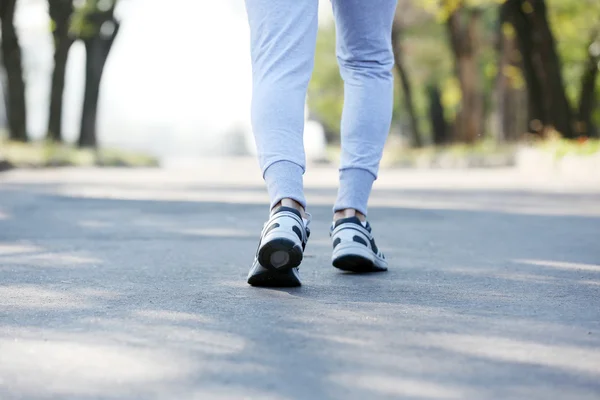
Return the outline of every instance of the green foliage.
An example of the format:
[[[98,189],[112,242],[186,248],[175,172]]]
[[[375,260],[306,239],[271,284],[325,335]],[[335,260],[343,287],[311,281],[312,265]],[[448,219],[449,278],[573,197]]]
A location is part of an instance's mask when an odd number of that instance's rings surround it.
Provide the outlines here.
[[[573,140],[569,140],[558,137],[556,137],[537,143],[536,147],[553,154],[556,159],[562,158],[568,155],[581,156],[590,156],[600,154],[600,140],[595,139]]]
[[[429,107],[426,88],[430,85],[439,85],[442,90],[442,102],[445,108],[447,119],[453,119],[460,101],[460,92],[458,84],[453,73],[454,66],[451,53],[445,39],[445,27],[435,21],[432,15],[425,14],[416,26],[407,26],[401,37],[402,48],[404,52],[403,58],[410,77],[413,90],[413,99],[421,130],[428,137],[430,130],[429,121],[427,115]],[[403,106],[404,94],[397,83],[396,85],[395,123],[401,124],[409,118]],[[395,77],[398,84],[400,78]]]
[[[483,85],[486,112],[488,117],[495,111],[491,100],[497,74],[503,72],[509,79],[509,84],[514,88],[525,88],[525,83],[520,69],[509,66],[503,71],[498,71],[497,34],[500,28],[509,35],[512,31],[510,25],[498,27],[498,10],[504,0],[408,0],[400,3],[398,13],[409,14],[414,18],[404,20],[401,39],[404,62],[412,83],[415,106],[420,126],[427,137],[430,133],[426,88],[434,83],[441,88],[446,117],[451,123],[459,109],[461,98],[460,89],[454,73],[454,60],[449,48],[446,23],[447,17],[461,5],[467,9],[478,8],[482,13],[482,31],[478,40],[482,48],[478,56],[480,68],[483,73]],[[596,31],[596,41],[600,44],[600,0],[546,0],[552,30],[556,39],[558,52],[561,59],[566,90],[573,109],[578,106],[582,74],[587,57],[588,47]],[[335,51],[335,30],[333,26],[321,28],[318,38],[314,75],[309,87],[309,107],[330,132],[339,133],[339,129],[343,100],[343,85],[339,76]],[[393,123],[403,125],[408,119],[403,106],[403,95],[397,83]],[[596,124],[600,127],[600,106],[594,114]],[[598,79],[596,93],[600,93],[600,79]]]
[[[435,167],[442,167],[461,168],[469,166],[481,167],[500,166],[510,166],[514,161],[520,146],[513,144],[499,144],[491,140],[484,139],[472,145],[460,144],[438,147],[427,147],[415,149],[408,149],[398,146],[388,146],[382,161],[385,165],[392,166]],[[534,142],[532,148],[539,150],[552,156],[555,160],[559,160],[567,156],[571,156],[580,159],[585,159],[591,156],[600,156],[600,140],[569,140],[555,137]]]
[[[315,61],[316,67],[309,85],[308,98],[309,107],[328,131],[339,133],[343,104],[343,83],[339,73],[337,61],[335,54],[335,27],[332,25],[320,30],[318,34]]]
[[[594,0],[547,0],[551,27],[557,41],[558,51],[561,57],[564,78],[567,95],[573,107],[577,107],[581,88],[581,78],[588,54],[590,44],[593,40],[600,45],[600,1]],[[597,127],[600,123],[600,109],[596,109],[594,116]],[[596,82],[596,94],[600,93],[600,78]]]
[[[443,29],[430,18],[425,24],[415,28],[405,41],[406,63],[411,72],[415,89],[415,104],[420,123],[423,131],[429,131],[428,122],[426,117],[428,107],[426,93],[424,87],[429,83],[441,81],[443,86],[455,91],[448,90],[443,93],[456,95],[457,86],[453,80],[451,56],[446,46],[440,46],[438,35],[443,35]],[[315,67],[308,91],[308,106],[328,131],[339,135],[344,93],[343,82],[340,76],[335,50],[335,26],[331,24],[320,29],[317,40],[315,63]],[[403,94],[397,83],[395,90],[395,99],[393,115],[394,124],[402,124],[409,119],[403,106]],[[448,95],[446,99],[452,107],[457,106],[458,101]],[[440,68],[420,68],[421,65],[436,65]],[[395,82],[400,82],[397,76]]]
[[[94,37],[100,32],[104,18],[97,18],[103,14],[111,14],[116,6],[117,0],[83,0],[75,2],[75,9],[71,20],[70,33],[76,37],[83,39]]]
[[[5,160],[10,164],[17,167],[30,167],[73,166],[118,166],[141,167],[151,167],[158,166],[158,160],[148,155],[139,153],[112,149],[102,149],[97,151],[78,149],[68,145],[51,142],[23,143],[4,140],[0,140],[0,160]]]
[[[483,9],[497,6],[503,3],[506,0],[422,0],[418,2],[423,8],[434,15],[438,22],[445,22],[453,12],[462,7],[469,8],[478,8]]]
[[[388,167],[451,168],[480,167],[505,166],[509,165],[513,162],[517,148],[514,144],[499,144],[491,140],[482,140],[472,145],[458,144],[437,147],[429,146],[418,148],[408,148],[394,140],[390,140],[384,152],[382,165]],[[328,151],[329,158],[335,162],[339,162],[340,152],[339,147],[329,146]]]

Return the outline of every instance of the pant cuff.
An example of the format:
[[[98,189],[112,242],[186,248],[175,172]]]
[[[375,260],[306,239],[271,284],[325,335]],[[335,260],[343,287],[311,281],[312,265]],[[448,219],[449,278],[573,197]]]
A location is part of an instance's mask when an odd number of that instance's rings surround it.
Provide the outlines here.
[[[271,209],[284,198],[289,198],[299,203],[302,207],[306,209],[306,202],[303,189],[303,177],[304,169],[299,165],[290,161],[279,161],[270,165],[264,172],[264,179],[266,183],[270,199],[270,207]]]
[[[333,209],[334,213],[346,209],[354,209],[367,216],[367,206],[373,184],[376,178],[371,172],[363,169],[349,168],[340,171],[340,184],[337,199]]]

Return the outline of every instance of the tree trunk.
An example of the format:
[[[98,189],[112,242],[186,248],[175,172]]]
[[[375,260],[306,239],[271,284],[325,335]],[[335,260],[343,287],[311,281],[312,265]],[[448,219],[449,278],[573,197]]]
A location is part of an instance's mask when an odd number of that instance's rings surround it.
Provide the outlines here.
[[[69,32],[70,17],[73,11],[72,0],[49,0],[48,3],[50,16],[54,24],[53,38],[54,40],[54,67],[52,75],[48,127],[47,138],[54,141],[59,142],[63,142],[62,131],[62,120],[63,98],[66,69],[69,51],[74,39],[70,37]]]
[[[600,59],[600,54],[595,54],[592,47],[596,41],[595,34],[588,49],[588,58],[585,69],[583,73],[580,92],[576,131],[579,136],[598,137],[598,132],[592,121],[592,115],[598,100],[596,90],[596,82],[598,74]]]
[[[537,132],[543,135],[548,128],[552,127],[559,131],[565,137],[570,138],[574,137],[572,110],[568,102],[564,87],[560,62],[556,49],[555,41],[548,23],[546,5],[544,0],[531,1],[525,0],[507,0],[502,7],[502,12],[506,14],[506,19],[511,22],[516,31],[520,51],[523,61],[523,70],[528,90],[529,125],[532,132]]]
[[[445,119],[443,106],[441,100],[441,92],[438,85],[430,85],[427,89],[429,100],[429,113],[433,134],[433,141],[435,145],[443,145],[449,143],[448,132],[448,127]]]
[[[52,78],[50,101],[50,108],[48,126],[48,131],[47,135],[48,139],[59,142],[63,142],[62,131],[62,115],[66,68],[69,50],[72,43],[71,39],[64,39],[64,43],[62,40],[57,44],[54,55],[54,66]]]
[[[450,16],[447,23],[451,46],[455,60],[455,67],[461,91],[461,107],[456,119],[454,137],[458,142],[473,143],[483,134],[484,122],[483,96],[481,86],[481,76],[478,61],[478,47],[477,38],[481,15],[481,11],[477,9],[469,10],[460,5]]]
[[[7,128],[7,118],[8,114],[7,110],[8,96],[7,87],[7,83],[3,76],[0,76],[0,92],[3,94],[0,100],[1,104],[0,115],[0,129]],[[0,66],[3,65],[2,61],[2,57],[0,55]],[[1,42],[0,47],[1,49]]]
[[[508,69],[511,64],[512,46],[512,42],[505,31],[505,22],[502,18],[502,13],[499,13],[499,25],[496,38],[496,49],[498,56],[498,68],[494,90],[494,110],[492,118],[492,134],[496,142],[502,142],[506,141],[510,131],[508,126],[506,117],[508,113],[506,107],[506,100],[509,88],[509,80]]]
[[[78,146],[82,148],[93,148],[97,147],[97,114],[101,80],[104,68],[113,43],[118,31],[119,24],[114,19],[115,28],[110,36],[105,37],[100,34],[84,40],[86,52],[86,76],[83,108]]]
[[[14,19],[16,0],[0,0],[0,16],[2,40],[1,45],[3,62],[6,73],[7,81],[7,100],[6,104],[9,133],[9,138],[13,140],[25,142],[28,140],[27,131],[26,113],[25,86],[23,76],[21,51],[14,23]]]
[[[421,133],[418,124],[418,120],[414,104],[412,90],[409,77],[403,61],[403,50],[401,49],[400,40],[401,28],[398,21],[395,19],[392,29],[392,45],[394,53],[395,63],[395,67],[399,75],[404,95],[404,103],[409,117],[412,136],[412,145],[415,147],[421,147],[423,144]]]
[[[527,131],[527,117],[523,112],[523,107],[527,107],[526,95],[519,82],[517,72],[522,69],[521,57],[519,53],[514,30],[504,19],[504,15],[500,12],[499,26],[497,38],[498,48],[498,71],[495,84],[494,95],[495,111],[492,119],[494,127],[493,131],[496,142],[509,142],[517,140],[519,136]]]

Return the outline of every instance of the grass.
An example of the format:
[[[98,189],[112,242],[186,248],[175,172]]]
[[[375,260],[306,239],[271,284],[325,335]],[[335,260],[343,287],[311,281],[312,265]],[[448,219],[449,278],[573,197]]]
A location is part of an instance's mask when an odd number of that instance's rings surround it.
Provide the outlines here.
[[[140,153],[107,148],[98,150],[84,149],[79,149],[70,145],[42,141],[38,142],[23,143],[4,140],[0,140],[0,159],[15,167],[33,168],[67,166],[78,166],[82,167],[95,166],[148,167],[154,167],[159,165],[158,160],[153,157]]]
[[[156,158],[142,153],[106,148],[97,150],[79,149],[69,145],[43,141],[28,143],[14,142],[0,139],[0,164],[18,167],[32,168],[66,166],[104,166],[137,167],[155,167],[160,164]],[[511,162],[519,147],[515,144],[504,144],[500,145],[488,140],[483,140],[473,145],[457,144],[437,147],[431,146],[416,149],[405,147],[391,136],[385,150],[382,162],[383,166],[423,166],[427,167],[436,166],[456,167],[473,166],[501,166]],[[528,147],[552,154],[558,161],[566,156],[586,157],[600,154],[600,140],[594,139],[566,140],[557,136],[542,140],[528,142]],[[339,163],[340,152],[339,145],[327,147],[328,159]]]
[[[489,140],[483,140],[472,145],[462,144],[455,144],[444,146],[427,146],[419,148],[407,148],[396,140],[390,137],[383,154],[382,165],[387,166],[422,167],[467,167],[472,166],[483,167],[502,166],[511,164],[516,150],[516,145],[512,144],[505,144],[499,145]]]
[[[566,156],[585,157],[595,155],[600,155],[600,139],[589,139],[569,140],[554,136],[544,140],[532,140],[525,143],[513,144],[499,144],[489,140],[482,140],[473,145],[455,144],[444,146],[428,146],[420,148],[408,148],[391,136],[384,151],[382,166],[419,167],[465,167],[469,166],[482,167],[508,166],[514,163],[517,152],[521,146],[526,146],[544,152],[552,154],[555,159],[559,160]],[[340,152],[339,145],[328,146],[328,156],[332,161],[339,162]]]
[[[569,140],[558,137],[554,137],[534,144],[534,147],[546,152],[553,154],[555,159],[560,159],[572,155],[585,157],[600,154],[600,139],[592,139],[584,138],[577,140]]]

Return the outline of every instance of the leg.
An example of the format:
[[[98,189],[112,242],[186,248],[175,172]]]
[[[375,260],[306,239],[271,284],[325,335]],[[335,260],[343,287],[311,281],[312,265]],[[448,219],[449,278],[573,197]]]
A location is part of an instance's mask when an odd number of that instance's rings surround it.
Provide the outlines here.
[[[392,71],[394,59],[391,43],[391,29],[396,6],[396,0],[332,0],[336,23],[337,43],[337,55],[341,74],[345,84],[345,99],[341,126],[342,150],[340,173],[340,186],[334,212],[340,212],[348,209],[366,215],[368,201],[373,183],[377,176],[385,142],[390,128],[393,105],[393,80]]]
[[[246,7],[251,35],[251,51],[253,74],[252,124],[259,157],[259,161],[269,193],[272,208],[283,200],[292,199],[305,208],[302,177],[305,169],[305,157],[303,141],[304,119],[304,109],[308,84],[312,73],[318,23],[318,0],[246,0]]]
[[[368,201],[373,183],[376,178],[385,143],[390,127],[393,103],[393,80],[391,71],[394,61],[391,43],[391,29],[397,0],[332,0],[336,22],[337,40],[337,55],[341,74],[345,84],[345,100],[341,126],[342,142],[342,156],[340,170],[340,186],[334,210],[335,214],[331,232],[333,247],[332,262],[335,267],[346,271],[363,272],[378,272],[387,270],[387,260],[375,243],[370,224],[365,221]]]
[[[305,167],[305,157],[303,140],[304,122],[304,108],[308,84],[312,73],[318,23],[318,0],[245,0],[251,35],[251,50],[253,74],[252,122],[259,157],[259,161],[269,193],[272,212],[262,232],[256,255],[248,276],[248,283],[257,286],[297,286],[301,284],[298,270],[309,235],[308,223],[302,212],[306,205],[303,192],[303,175]]]

